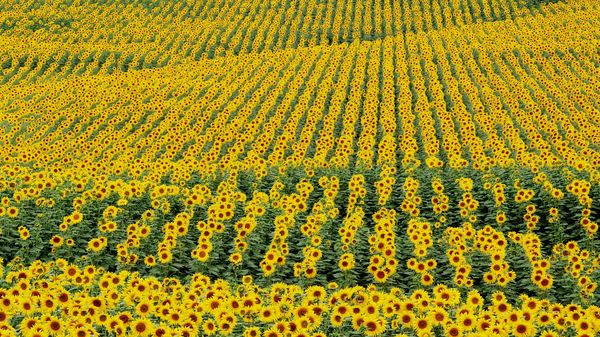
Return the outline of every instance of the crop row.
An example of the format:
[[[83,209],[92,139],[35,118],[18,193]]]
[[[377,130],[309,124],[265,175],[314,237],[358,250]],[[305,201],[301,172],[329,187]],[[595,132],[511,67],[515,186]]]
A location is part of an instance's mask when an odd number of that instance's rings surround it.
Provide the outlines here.
[[[432,1],[288,1],[249,2],[205,1],[64,1],[12,0],[0,4],[0,42],[4,47],[0,54],[0,84],[25,83],[85,74],[92,75],[161,67],[201,59],[312,46],[379,40],[388,37],[496,21],[533,17],[540,18],[576,12],[581,8],[594,8],[598,5],[590,0],[584,4],[579,1],[541,5],[550,2],[505,0],[481,1],[472,0]]]

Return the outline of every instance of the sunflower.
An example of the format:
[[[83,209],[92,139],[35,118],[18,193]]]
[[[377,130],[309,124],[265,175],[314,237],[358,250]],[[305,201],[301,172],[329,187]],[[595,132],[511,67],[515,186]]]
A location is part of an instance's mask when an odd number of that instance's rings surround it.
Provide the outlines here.
[[[463,314],[458,317],[457,316],[457,321],[460,325],[463,331],[468,331],[474,328],[475,328],[476,321],[476,317],[472,314],[470,313],[466,313],[468,314]]]
[[[160,326],[159,326],[155,329],[154,330],[151,336],[156,337],[162,337],[171,335],[171,328],[167,326],[163,325],[162,325]]]
[[[519,320],[513,324],[512,331],[513,336],[518,337],[527,337],[534,336],[536,333],[536,329],[531,322],[523,321],[524,320]]]
[[[466,301],[468,305],[474,308],[478,308],[482,306],[484,301],[482,297],[477,290],[473,290],[468,293],[467,299]]]
[[[265,331],[264,332],[262,336],[265,337],[282,337],[283,335],[278,332],[275,328],[271,328]]]
[[[149,336],[153,333],[153,326],[150,320],[142,318],[131,322],[130,325],[133,336],[138,336],[142,337]]]
[[[19,214],[19,209],[16,207],[12,206],[7,208],[6,213],[7,214],[9,218],[16,218]]]
[[[153,310],[154,309],[154,305],[152,303],[148,301],[142,300],[136,307],[136,313],[141,316],[145,316],[150,314]]]
[[[26,334],[22,334],[25,336],[30,337],[47,337],[49,336],[49,332],[48,331],[38,327],[29,331]]]
[[[581,320],[576,323],[575,324],[576,331],[581,334],[586,333],[591,333],[593,329],[592,327],[592,323],[585,320]]]
[[[51,243],[53,247],[57,248],[61,246],[62,246],[64,240],[61,236],[55,235],[50,239],[50,243]]]
[[[460,337],[463,335],[463,331],[460,325],[456,324],[448,324],[444,326],[444,332],[446,336],[453,337]]]
[[[252,284],[253,280],[253,277],[250,275],[246,275],[242,277],[242,283],[246,285],[248,285]]]
[[[92,335],[92,332],[89,330],[85,328],[78,328],[74,330],[73,336],[78,337],[88,337]]]
[[[212,335],[216,333],[217,327],[214,320],[210,319],[209,319],[205,321],[202,326],[203,330],[206,335]]]
[[[548,330],[544,330],[540,335],[539,337],[558,337],[558,333],[554,331]]]
[[[552,288],[553,284],[553,279],[551,276],[547,275],[543,277],[542,278],[537,284],[540,289],[544,290],[548,290]]]
[[[413,323],[418,335],[431,331],[433,327],[428,318],[429,317],[422,316],[424,317],[418,317]]]
[[[386,325],[384,320],[380,318],[378,319],[374,317],[365,317],[362,325],[365,329],[364,331],[366,336],[375,336],[380,334],[385,331],[385,327]]]
[[[64,328],[63,323],[59,319],[52,317],[47,321],[47,325],[48,331],[49,331],[54,334],[60,334],[61,332]]]
[[[404,327],[408,327],[412,326],[415,319],[415,317],[413,313],[411,312],[404,312],[399,316],[400,322]]]
[[[505,213],[501,212],[499,212],[496,216],[496,222],[499,224],[503,224],[505,223],[507,219]]]
[[[34,317],[30,317],[24,319],[20,322],[19,327],[21,331],[28,331],[34,329],[34,327],[38,326],[38,319]]]
[[[421,284],[424,286],[430,286],[433,284],[434,280],[433,276],[430,274],[426,272],[422,274],[421,275]]]
[[[236,253],[231,254],[229,258],[229,262],[230,262],[234,265],[239,265],[242,261],[242,256],[240,253],[236,252]]]
[[[344,319],[344,318],[342,315],[338,314],[332,314],[334,315],[330,315],[330,322],[332,326],[337,327],[341,327],[343,323]],[[360,323],[362,323],[362,318],[361,321]]]
[[[261,337],[261,333],[260,328],[256,327],[249,327],[244,330],[243,337]]]
[[[30,235],[30,233],[28,229],[24,226],[20,226],[18,229],[20,236],[21,239],[25,241],[25,240],[29,239]]]
[[[144,260],[145,265],[149,267],[152,267],[156,265],[156,259],[153,255],[149,255],[145,257]]]
[[[444,326],[448,321],[449,319],[448,313],[442,308],[436,308],[434,309],[428,313],[428,318],[431,323],[432,321],[432,324]]]

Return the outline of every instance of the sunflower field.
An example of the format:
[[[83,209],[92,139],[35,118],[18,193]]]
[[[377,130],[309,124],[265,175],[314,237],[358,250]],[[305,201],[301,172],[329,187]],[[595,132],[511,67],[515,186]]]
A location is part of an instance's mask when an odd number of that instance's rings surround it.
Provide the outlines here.
[[[502,336],[527,337],[600,337],[600,1],[592,0],[5,0],[0,2],[0,337],[100,336],[381,337]]]

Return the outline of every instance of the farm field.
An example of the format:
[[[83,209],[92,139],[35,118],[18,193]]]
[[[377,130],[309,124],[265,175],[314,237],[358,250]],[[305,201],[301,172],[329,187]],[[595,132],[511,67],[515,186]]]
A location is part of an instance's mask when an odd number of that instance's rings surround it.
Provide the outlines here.
[[[300,0],[236,1],[212,0],[7,0],[0,2],[0,336],[241,336],[246,337],[439,336],[592,337],[600,335],[600,64],[600,2],[593,0]]]

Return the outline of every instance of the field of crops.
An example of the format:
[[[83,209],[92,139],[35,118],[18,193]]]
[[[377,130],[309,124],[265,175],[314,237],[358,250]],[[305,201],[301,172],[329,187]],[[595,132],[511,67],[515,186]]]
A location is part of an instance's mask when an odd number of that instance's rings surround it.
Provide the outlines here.
[[[0,10],[0,336],[230,336],[253,337],[439,336],[592,337],[600,335],[600,111],[600,1],[594,0],[80,0],[2,0]]]

